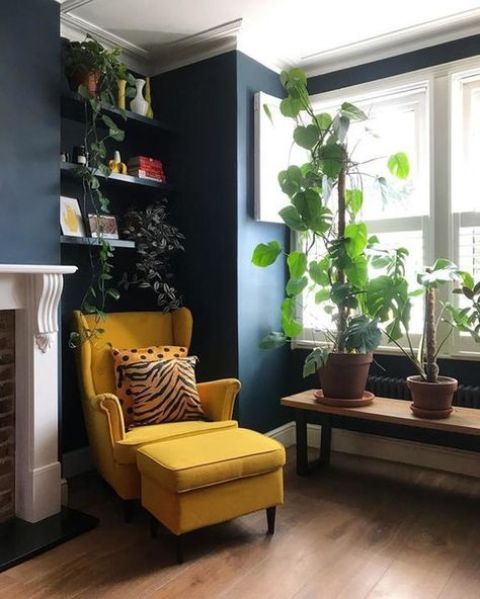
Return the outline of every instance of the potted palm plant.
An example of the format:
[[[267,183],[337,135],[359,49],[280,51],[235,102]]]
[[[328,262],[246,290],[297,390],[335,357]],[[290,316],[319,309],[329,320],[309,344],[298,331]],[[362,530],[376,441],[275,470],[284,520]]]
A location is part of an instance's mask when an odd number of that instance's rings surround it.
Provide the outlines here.
[[[408,253],[403,247],[392,251],[383,250],[375,236],[369,236],[366,224],[358,221],[364,199],[361,165],[354,157],[348,142],[350,124],[367,121],[367,115],[355,105],[345,102],[334,115],[327,113],[316,114],[309,99],[305,74],[299,68],[280,74],[287,95],[279,107],[283,115],[297,121],[293,137],[296,144],[308,151],[309,160],[301,166],[292,165],[279,174],[279,184],[291,202],[278,213],[287,226],[299,237],[300,248],[286,253],[277,241],[259,244],[253,252],[252,261],[256,266],[265,267],[275,262],[279,256],[285,255],[290,277],[286,286],[286,296],[281,305],[281,332],[270,333],[259,343],[262,349],[278,347],[301,334],[304,325],[296,319],[297,299],[306,292],[313,293],[317,304],[330,313],[336,330],[326,330],[324,341],[307,356],[304,368],[304,377],[319,370],[324,400],[368,401],[364,393],[373,351],[377,348],[381,338],[380,322],[386,323],[392,337],[398,338],[400,331],[399,323],[406,318],[405,308],[408,304],[408,287],[405,278],[405,258]],[[387,158],[389,173],[401,179],[409,178],[408,156],[401,152]],[[386,177],[374,177],[375,183],[387,194],[389,186]],[[371,277],[372,268],[384,269],[377,276]]]

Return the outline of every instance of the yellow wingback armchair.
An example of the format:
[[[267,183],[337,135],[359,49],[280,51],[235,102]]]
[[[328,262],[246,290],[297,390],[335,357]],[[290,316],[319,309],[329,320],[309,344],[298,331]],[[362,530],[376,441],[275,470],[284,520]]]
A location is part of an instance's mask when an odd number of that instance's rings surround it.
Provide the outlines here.
[[[126,431],[119,401],[115,394],[115,381],[111,351],[112,346],[122,349],[155,345],[176,345],[189,348],[192,334],[192,316],[188,308],[181,308],[170,313],[152,312],[138,312],[110,313],[102,324],[104,332],[100,337],[85,341],[77,348],[77,362],[86,427],[93,458],[99,472],[122,499],[127,500],[140,498],[140,476],[136,466],[136,450],[144,445],[186,436],[207,433],[211,431],[237,427],[237,422],[231,420],[235,400],[240,388],[240,382],[235,379],[225,379],[197,384],[204,411],[211,421],[194,421],[169,423],[139,427]],[[74,329],[80,333],[85,329],[94,328],[94,317],[74,311]]]

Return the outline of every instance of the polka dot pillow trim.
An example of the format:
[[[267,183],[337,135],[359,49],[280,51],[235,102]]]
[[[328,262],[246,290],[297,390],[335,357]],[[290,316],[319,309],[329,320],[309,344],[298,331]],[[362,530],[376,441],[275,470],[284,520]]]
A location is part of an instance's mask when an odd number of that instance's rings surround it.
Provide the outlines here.
[[[133,405],[134,403],[129,381],[120,376],[120,369],[127,365],[142,362],[148,362],[160,360],[166,360],[178,358],[185,358],[188,353],[188,348],[179,346],[153,346],[141,348],[123,349],[113,348],[112,353],[115,376],[117,394],[122,408],[126,430],[128,430],[134,425]]]

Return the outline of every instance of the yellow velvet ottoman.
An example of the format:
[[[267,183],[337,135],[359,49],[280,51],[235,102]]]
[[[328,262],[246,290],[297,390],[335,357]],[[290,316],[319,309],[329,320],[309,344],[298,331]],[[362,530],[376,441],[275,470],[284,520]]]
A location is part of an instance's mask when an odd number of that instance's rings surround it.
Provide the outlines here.
[[[275,521],[275,507],[283,502],[283,467],[285,463],[285,450],[279,443],[261,434],[247,429],[238,428],[212,432],[206,435],[186,437],[144,446],[137,451],[137,465],[141,475],[141,503],[152,515],[152,533],[155,537],[158,520],[175,535],[178,561],[183,561],[181,538],[182,534],[202,527],[229,520],[262,509],[267,509],[268,534],[273,534]]]

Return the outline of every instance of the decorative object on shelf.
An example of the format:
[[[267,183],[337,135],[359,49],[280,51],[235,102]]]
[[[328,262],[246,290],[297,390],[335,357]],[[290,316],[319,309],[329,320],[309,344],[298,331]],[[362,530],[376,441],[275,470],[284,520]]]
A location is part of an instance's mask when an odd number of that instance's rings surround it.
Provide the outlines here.
[[[81,165],[86,165],[87,163],[87,157],[85,149],[85,146],[81,145],[83,146],[74,146],[72,152],[72,159],[73,163]]]
[[[126,110],[126,91],[127,81],[120,78],[117,82],[117,107],[122,110]]]
[[[146,114],[147,118],[153,119],[154,117],[152,106],[151,89],[151,81],[150,77],[146,77],[145,94],[145,98],[148,104],[148,108]]]
[[[68,152],[61,152],[60,157],[60,162],[66,163],[69,162],[70,159],[69,154]]]
[[[123,174],[127,174],[127,165],[122,162],[120,151],[116,150],[114,153],[114,158],[109,161],[108,165],[112,173]]]
[[[171,270],[170,259],[175,252],[184,250],[183,244],[184,236],[174,225],[169,224],[167,220],[166,201],[162,200],[148,207],[143,211],[131,210],[125,216],[126,227],[123,233],[126,238],[136,242],[138,260],[135,266],[137,271],[132,274],[125,273],[120,283],[127,291],[132,286],[149,289],[156,295],[159,308],[166,312],[171,311],[179,307],[182,301],[173,285],[173,274]]]
[[[146,116],[148,109],[148,103],[145,99],[143,95],[143,90],[146,83],[145,79],[136,78],[135,81],[136,89],[136,93],[135,97],[131,100],[130,105],[130,110],[142,116]]]
[[[61,196],[60,199],[60,219],[62,234],[75,237],[85,237],[85,230],[78,201],[76,198]]]
[[[164,183],[166,183],[166,179],[162,162],[158,159],[144,156],[137,156],[129,159],[127,163],[128,165],[128,174],[136,177],[150,179]]]
[[[285,255],[290,277],[286,286],[286,296],[281,305],[282,332],[272,332],[260,342],[262,349],[278,347],[301,334],[304,325],[296,319],[298,297],[308,288],[320,310],[323,304],[335,327],[324,332],[324,338],[305,360],[304,377],[319,371],[324,395],[330,399],[362,399],[373,351],[378,347],[381,337],[380,322],[385,323],[392,336],[397,337],[400,320],[406,317],[404,311],[409,302],[407,282],[404,275],[407,251],[403,247],[392,251],[382,247],[376,237],[369,237],[366,223],[356,221],[364,201],[364,190],[373,188],[362,184],[362,167],[353,154],[357,144],[351,153],[347,142],[350,125],[356,124],[356,131],[368,117],[361,109],[345,101],[334,115],[315,112],[310,101],[305,73],[300,68],[281,73],[281,82],[288,96],[280,104],[281,113],[286,117],[295,119],[294,142],[309,153],[309,159],[301,167],[292,165],[278,174],[280,186],[291,202],[279,212],[283,221],[299,238],[299,248],[286,253],[277,240],[259,244],[253,252],[252,261],[258,267],[268,267],[281,255]],[[391,174],[402,180],[409,177],[409,160],[402,151],[388,158],[387,166]],[[386,199],[391,189],[386,177],[372,177],[373,181]],[[386,273],[373,276],[376,267]],[[365,126],[364,136],[372,135]]]
[[[91,236],[94,238],[115,239],[119,239],[118,228],[116,217],[112,215],[96,214],[88,214],[88,219]]]

